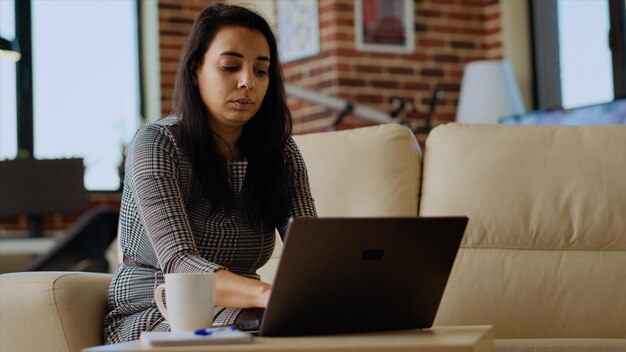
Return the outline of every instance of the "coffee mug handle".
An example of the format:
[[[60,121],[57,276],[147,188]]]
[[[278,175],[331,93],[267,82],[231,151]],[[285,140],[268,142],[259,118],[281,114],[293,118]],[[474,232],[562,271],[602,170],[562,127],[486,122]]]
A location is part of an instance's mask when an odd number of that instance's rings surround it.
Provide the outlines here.
[[[163,284],[159,284],[155,290],[154,294],[154,298],[156,302],[157,306],[159,310],[166,320],[168,320],[167,314],[167,310],[163,301],[163,292],[165,289],[165,285]]]

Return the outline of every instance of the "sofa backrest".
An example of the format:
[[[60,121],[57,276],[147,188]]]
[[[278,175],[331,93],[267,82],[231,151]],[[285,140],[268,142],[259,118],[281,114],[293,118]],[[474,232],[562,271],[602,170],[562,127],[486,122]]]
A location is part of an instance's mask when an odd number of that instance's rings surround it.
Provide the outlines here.
[[[306,163],[311,190],[319,217],[342,217],[413,216],[417,215],[421,166],[421,150],[413,134],[408,128],[395,124],[390,124],[341,131],[316,133],[293,136]],[[282,244],[279,240],[271,260],[258,272],[264,281],[272,282],[282,249]]]
[[[84,348],[102,344],[102,327],[107,305],[107,294],[111,275],[105,274],[70,272],[22,272],[0,275],[0,351],[35,351],[58,352],[79,352]]]
[[[420,216],[465,215],[470,219],[465,236],[435,322],[440,325],[477,324],[495,324],[496,338],[534,338],[553,337],[626,338],[626,126],[544,127],[533,126],[471,125],[448,124],[434,129],[427,139],[424,157]]]

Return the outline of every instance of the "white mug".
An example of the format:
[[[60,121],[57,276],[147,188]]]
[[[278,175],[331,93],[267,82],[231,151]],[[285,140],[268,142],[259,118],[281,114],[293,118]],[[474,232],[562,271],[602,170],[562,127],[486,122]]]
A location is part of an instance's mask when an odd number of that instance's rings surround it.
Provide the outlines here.
[[[173,332],[189,331],[212,326],[213,321],[214,305],[215,278],[214,273],[170,273],[164,275],[165,279],[165,284],[160,285],[155,289],[154,296],[158,309],[165,318]],[[166,294],[165,305],[163,301],[163,293],[164,289]]]

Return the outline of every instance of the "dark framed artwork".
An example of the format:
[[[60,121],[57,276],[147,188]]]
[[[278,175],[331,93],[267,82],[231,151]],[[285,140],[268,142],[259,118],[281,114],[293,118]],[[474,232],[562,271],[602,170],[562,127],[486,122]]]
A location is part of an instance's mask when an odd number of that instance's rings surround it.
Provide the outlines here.
[[[369,52],[398,53],[413,53],[415,49],[414,20],[414,7],[413,0],[354,0],[355,47],[358,51]]]

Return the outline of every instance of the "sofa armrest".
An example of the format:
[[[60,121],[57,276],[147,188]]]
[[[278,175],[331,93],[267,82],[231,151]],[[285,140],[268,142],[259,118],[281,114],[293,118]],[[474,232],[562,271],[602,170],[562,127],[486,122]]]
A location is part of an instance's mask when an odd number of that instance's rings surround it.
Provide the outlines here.
[[[53,352],[62,351],[79,352],[82,348],[102,344],[102,325],[107,306],[108,294],[108,286],[112,276],[108,274],[102,274],[75,272],[20,272],[0,275],[0,347],[0,351],[40,351]]]

